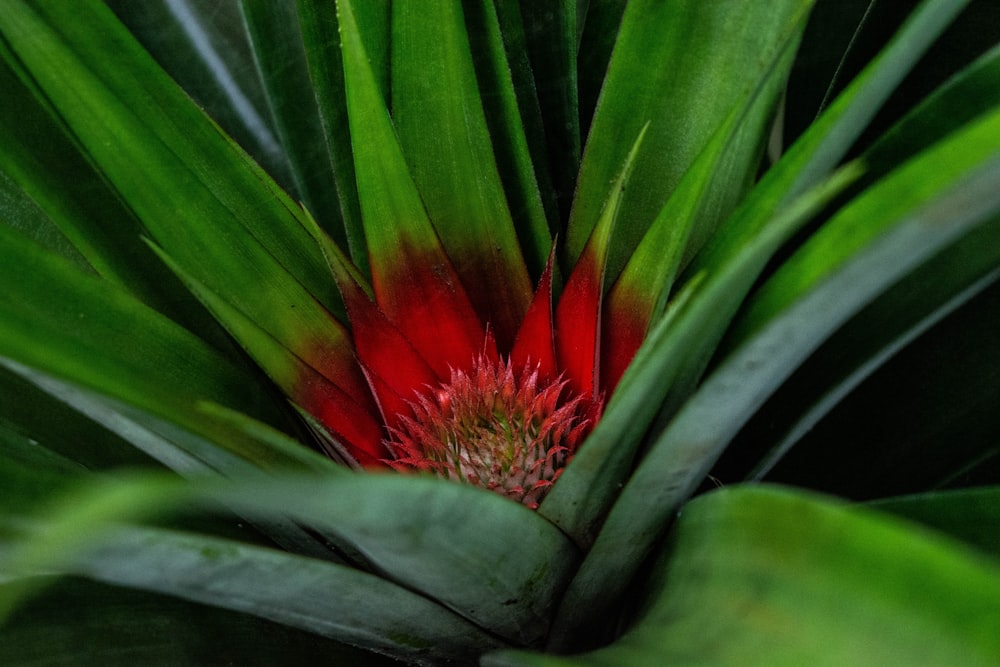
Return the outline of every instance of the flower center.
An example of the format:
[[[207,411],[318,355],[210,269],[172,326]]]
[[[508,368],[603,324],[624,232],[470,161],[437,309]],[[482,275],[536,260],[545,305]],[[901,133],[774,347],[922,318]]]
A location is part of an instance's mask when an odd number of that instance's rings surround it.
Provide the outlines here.
[[[452,369],[450,382],[420,396],[412,406],[412,415],[401,416],[399,425],[391,431],[386,443],[396,458],[389,463],[395,468],[425,470],[447,479],[462,481],[492,490],[533,508],[537,507],[599,416],[601,406],[581,395],[570,396],[565,381],[545,382],[540,379],[537,372],[527,368],[515,373],[509,364],[479,358],[468,372]]]

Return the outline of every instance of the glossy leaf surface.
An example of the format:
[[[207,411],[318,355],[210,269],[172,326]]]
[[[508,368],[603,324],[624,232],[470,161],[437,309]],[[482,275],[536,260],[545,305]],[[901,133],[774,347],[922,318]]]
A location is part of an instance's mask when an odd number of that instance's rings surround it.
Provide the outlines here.
[[[650,597],[642,607],[633,630],[612,647],[566,658],[504,653],[486,658],[487,665],[569,665],[646,664],[649,659],[692,665],[803,664],[833,665],[874,662],[889,665],[936,664],[990,665],[1000,650],[1000,639],[995,632],[1000,584],[997,564],[939,536],[910,530],[908,525],[879,514],[784,489],[761,487],[716,491],[690,503],[679,518],[649,587]]]
[[[461,2],[411,2],[404,0],[393,4],[392,117],[406,161],[427,212],[482,321],[490,322],[501,349],[509,349],[531,297],[532,287],[516,237],[514,224],[505,198],[479,94]],[[531,235],[547,236],[544,227]],[[494,289],[503,282],[504,290]]]
[[[134,212],[141,218],[148,232],[194,275],[255,318],[285,344],[308,356],[307,340],[331,336],[328,310],[338,303],[333,287],[323,280],[323,260],[295,217],[295,208],[285,194],[174,85],[103,6],[88,3],[84,12],[56,4],[33,7],[18,4],[9,6],[0,23],[12,51],[9,56],[30,69],[35,84],[59,105],[61,116]],[[120,53],[130,53],[128,76],[119,71]],[[74,11],[71,21],[65,21],[69,9]]]
[[[0,13],[0,518],[0,603],[11,614],[0,630],[0,663],[77,658],[99,662],[364,662],[380,652],[407,663],[564,664],[724,664],[987,663],[1000,653],[996,638],[1000,367],[1000,127],[999,12],[989,0],[928,0],[908,6],[855,0],[783,0],[777,3],[562,0],[547,2],[332,0],[166,0],[65,3],[10,0]],[[483,354],[605,396],[606,408],[536,512],[467,485],[421,476],[350,468],[380,466],[415,389],[449,406],[434,390],[468,359]],[[501,431],[512,425],[490,405],[488,391],[473,426]],[[649,126],[628,180],[620,172],[640,128]],[[812,496],[807,487],[870,502],[870,508]],[[797,490],[745,484],[779,479]]]
[[[868,301],[916,265],[1000,210],[1000,196],[994,185],[1000,166],[990,138],[1000,136],[1000,114],[995,112],[908,163],[840,211],[773,275],[751,300],[745,317],[730,335],[745,336],[744,342],[719,365],[678,413],[647,454],[618,499],[563,604],[565,609],[587,608],[577,596],[589,601],[600,597],[608,573],[637,567],[666,520],[694,490],[741,425],[821,340]],[[871,225],[875,208],[883,213],[879,225]],[[951,199],[951,206],[928,206],[930,196],[939,205]],[[943,163],[954,169],[944,178]],[[624,534],[630,535],[626,548],[621,540]]]
[[[801,30],[812,2],[791,0],[766,6],[736,2],[690,3],[628,2],[582,160],[569,228],[568,255],[572,260],[578,256],[600,212],[607,184],[614,176],[615,166],[624,159],[629,143],[647,121],[650,126],[643,151],[638,155],[632,185],[622,204],[622,215],[630,224],[621,226],[609,266],[609,275],[618,276],[624,262],[685,172],[748,88],[752,89],[795,30]],[[756,154],[748,150],[724,188],[739,187],[743,180],[739,172],[754,169]],[[712,196],[724,200],[730,195],[718,190]]]
[[[157,529],[121,529],[101,545],[90,549],[88,554],[63,566],[70,571],[103,582],[160,592],[272,620],[282,624],[371,649],[401,653],[416,657],[442,651],[445,655],[468,653],[475,644],[491,642],[472,626],[425,599],[381,579],[345,567],[239,543]]]
[[[593,446],[579,455],[541,511],[582,542],[588,542],[609,505],[644,432],[655,412],[648,403],[658,403],[661,422],[669,419],[692,390],[742,300],[775,252],[835,195],[861,174],[859,165],[850,166],[831,176],[830,169],[841,159],[892,88],[957,13],[963,3],[931,0],[920,6],[886,48],[765,176],[689,267],[681,283],[710,278],[695,289],[704,293],[692,301],[689,323],[674,326],[662,321],[651,334],[632,367],[632,375],[638,379],[634,390],[627,387],[627,374],[616,398],[622,403],[631,403],[639,412],[622,412],[623,422],[629,426],[620,436],[612,433],[591,436]]]
[[[143,478],[108,484],[95,483],[61,500],[52,513],[46,540],[26,541],[20,549],[8,552],[6,568],[14,571],[75,562],[65,558],[75,549],[103,544],[101,531],[113,522],[140,519],[193,500],[208,507],[227,508],[260,520],[291,519],[337,536],[380,572],[392,572],[394,581],[435,599],[474,622],[523,645],[538,643],[546,631],[547,613],[576,560],[576,550],[558,531],[522,506],[477,489],[433,479],[391,474],[356,475],[337,469],[336,474],[270,479],[264,476],[244,477],[245,482],[184,484],[165,478]],[[145,587],[153,587],[157,579],[155,571],[144,573]],[[510,558],[509,546],[511,539],[522,547],[517,558]],[[25,473],[18,467],[7,472],[15,482],[23,478]],[[127,538],[125,550],[131,554],[142,544]],[[113,581],[117,567],[110,566],[100,578]],[[287,555],[290,569],[303,558]],[[454,549],[456,538],[473,548]],[[280,562],[287,556],[278,552],[268,557]],[[94,567],[103,568],[101,557],[94,559]],[[369,577],[353,571],[345,576]],[[479,519],[490,516],[488,527]]]

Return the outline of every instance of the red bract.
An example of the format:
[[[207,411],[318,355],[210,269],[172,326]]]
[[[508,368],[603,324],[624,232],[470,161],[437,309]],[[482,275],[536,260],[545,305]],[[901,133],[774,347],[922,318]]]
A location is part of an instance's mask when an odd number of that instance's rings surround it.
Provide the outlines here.
[[[554,250],[533,294],[517,225],[503,203],[499,176],[488,152],[469,145],[463,161],[477,176],[453,172],[441,181],[464,186],[444,190],[424,182],[422,192],[414,175],[449,168],[447,164],[423,162],[421,152],[405,155],[358,31],[351,3],[339,4],[347,107],[362,222],[371,273],[371,285],[332,242],[315,229],[347,309],[350,331],[335,327],[353,346],[353,356],[331,355],[335,362],[317,370],[336,387],[299,382],[289,394],[328,431],[330,452],[359,466],[423,470],[490,488],[532,506],[537,505],[596,422],[619,373],[601,373],[602,352],[618,362],[632,358],[638,343],[602,337],[601,316],[609,242],[624,185],[645,131],[640,132],[558,300],[553,296]],[[360,393],[337,379],[363,377],[368,387]],[[467,196],[471,202],[492,201],[495,208],[457,206]],[[471,210],[472,219],[454,220],[454,210]],[[544,244],[537,229],[528,235],[536,249]],[[466,122],[483,124],[483,117],[468,117]],[[421,132],[436,132],[433,122]],[[411,172],[411,162],[423,166]]]
[[[571,275],[554,318],[551,258],[510,346],[499,348],[488,320],[475,311],[467,290],[435,237],[425,238],[419,253],[412,244],[398,244],[403,259],[395,262],[372,261],[374,290],[361,283],[357,272],[339,252],[330,258],[335,278],[347,308],[356,359],[377,409],[377,416],[348,401],[335,401],[312,393],[301,400],[337,442],[330,452],[362,467],[429,471],[442,477],[475,484],[536,507],[599,418],[608,387],[600,384],[600,322],[604,253],[590,246]]]

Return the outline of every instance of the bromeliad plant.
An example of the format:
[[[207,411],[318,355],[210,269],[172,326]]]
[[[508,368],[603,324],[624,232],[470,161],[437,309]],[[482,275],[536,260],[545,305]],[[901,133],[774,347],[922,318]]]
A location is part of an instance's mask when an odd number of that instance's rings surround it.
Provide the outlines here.
[[[0,474],[4,490],[0,526],[0,662],[276,663],[321,660],[545,664],[993,664],[1000,653],[1000,491],[996,485],[997,277],[1000,273],[1000,53],[991,3],[925,0],[900,22],[880,3],[769,2],[451,2],[342,0],[78,3],[8,0],[0,13],[0,277]],[[928,51],[957,16],[944,45],[961,44],[961,61]]]

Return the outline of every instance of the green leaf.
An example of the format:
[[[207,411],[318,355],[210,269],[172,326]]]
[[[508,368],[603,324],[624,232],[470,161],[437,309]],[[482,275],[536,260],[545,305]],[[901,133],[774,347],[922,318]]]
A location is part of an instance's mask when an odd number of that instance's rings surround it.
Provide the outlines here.
[[[84,270],[92,270],[91,266],[82,254],[74,246],[54,222],[8,174],[0,170],[0,221],[13,227],[47,249],[72,261]]]
[[[977,229],[917,269],[860,312],[839,330],[797,370],[757,413],[726,452],[713,474],[721,480],[731,480],[734,474],[760,480],[811,430],[852,391],[897,354],[959,308],[984,291],[1000,277],[1000,218]],[[842,444],[838,465],[857,460],[858,454],[871,462],[872,455]],[[893,493],[894,486],[884,476],[880,484],[886,493]],[[934,478],[940,479],[948,464],[941,459]],[[852,476],[853,483],[876,472],[866,464],[869,470],[865,475]],[[919,476],[914,469],[900,475],[909,476],[916,484]],[[890,447],[883,441],[880,451],[885,455]],[[966,340],[963,344],[971,348],[973,341]],[[842,487],[841,493],[853,494]]]
[[[1000,451],[997,439],[997,406],[1000,401],[1000,330],[987,324],[1000,320],[1000,282],[995,282],[902,349],[845,398],[767,473],[768,480],[786,481],[863,500],[936,489],[996,483]],[[928,369],[933,369],[933,382],[928,381]]]
[[[582,135],[587,136],[597,102],[604,80],[625,9],[628,4],[626,0],[590,0],[586,3],[586,14],[582,23],[582,31],[577,59],[578,63],[578,90]]]
[[[358,411],[350,420],[355,424],[365,423],[370,428],[377,428],[372,417],[363,412],[369,402],[369,390],[356,364],[348,330],[335,321],[329,322],[330,334],[324,342],[327,348],[314,352],[314,357],[323,360],[322,371],[310,365],[239,309],[235,308],[187,272],[173,259],[160,249],[153,247],[159,256],[206,306],[291,401],[317,419],[322,418],[328,402],[342,400]],[[338,429],[344,424],[333,423],[325,425],[339,435],[350,435]]]
[[[714,321],[686,346],[677,380],[669,391],[659,419],[664,423],[690,391],[694,382],[703,371],[737,308],[774,252],[805,220],[794,223],[798,214],[793,209],[811,198],[801,193],[818,192],[839,180],[842,185],[856,179],[830,174],[894,87],[965,4],[959,0],[924,0],[886,47],[847,88],[776,165],[769,170],[739,208],[719,229],[681,277],[680,284],[705,274],[718,277],[705,291],[711,291],[728,284],[707,299],[715,302],[709,317]],[[821,196],[815,203],[826,203]]]
[[[200,417],[197,429],[188,430],[128,405],[44,376],[28,369],[6,362],[8,366],[36,385],[128,442],[137,449],[182,475],[194,478],[220,475],[225,477],[244,476],[263,477],[264,473],[277,468],[345,471],[327,462],[328,468],[316,465],[298,443],[291,447],[262,425],[248,426],[249,417],[235,418],[232,412],[218,406],[202,407],[195,416]],[[283,517],[253,523],[275,543],[291,551],[327,560],[337,558],[329,548],[337,540],[319,539]]]
[[[89,469],[101,469],[155,464],[152,459],[144,455],[128,442],[84,416],[79,412],[6,367],[0,361],[0,403],[5,409],[0,418],[0,426],[24,438],[29,442],[75,462]]]
[[[870,502],[868,506],[883,512],[888,512],[925,525],[962,540],[996,557],[1000,557],[1000,487],[993,486],[949,491],[937,491]]]
[[[976,226],[992,218],[1000,204],[1000,196],[989,191],[998,181],[997,153],[1000,124],[1000,105],[989,113],[900,167],[847,205],[805,243],[753,296],[744,313],[728,335],[739,343],[760,330],[781,308],[809,292],[849,264],[860,260],[864,250],[900,259],[897,267],[882,271],[889,276],[903,275],[906,268],[919,266],[920,262]],[[866,291],[875,286],[870,284],[857,291]]]
[[[392,0],[368,0],[351,6],[352,14],[357,25],[357,33],[368,59],[368,65],[374,79],[375,86],[386,108],[391,104],[390,88],[391,82],[391,61],[392,9]]]
[[[733,216],[724,222],[705,248],[688,267],[688,275],[693,276],[702,271],[713,271],[725,264],[758,234],[776,212],[828,176],[845,155],[899,83],[969,0],[924,0],[911,14],[883,50],[879,53],[765,175]]]
[[[773,664],[992,665],[1000,651],[997,602],[1000,597],[1000,567],[950,541],[879,513],[843,505],[802,492],[766,487],[743,487],[713,492],[685,506],[646,590],[648,597],[632,630],[606,648],[569,658],[513,653],[496,654],[483,660],[485,665],[571,665],[646,664],[719,665]]]
[[[318,106],[326,147],[333,165],[333,177],[337,190],[347,238],[347,248],[354,264],[365,274],[369,274],[369,262],[361,215],[361,210],[356,180],[344,82],[344,72],[336,4],[322,0],[296,0],[312,90]],[[355,10],[356,21],[362,28],[361,35],[378,90],[387,104],[389,96],[389,52],[391,5],[385,0],[368,0]]]
[[[312,91],[322,125],[321,136],[325,139],[327,153],[332,164],[332,178],[336,188],[346,241],[346,247],[353,261],[364,273],[368,273],[368,262],[356,182],[344,90],[344,76],[335,4],[316,0],[300,0],[296,3]],[[382,2],[365,3],[369,13],[378,15]],[[381,23],[388,25],[388,7]]]
[[[799,136],[876,55],[913,10],[917,3],[872,3],[868,0],[820,0],[812,13],[789,85],[782,116],[784,138],[788,144]],[[865,150],[900,118],[954,74],[995,45],[1000,37],[1000,9],[989,2],[970,2],[935,41],[928,53],[900,83],[852,150]]]
[[[546,265],[552,241],[549,230],[555,228],[556,218],[554,193],[547,171],[542,137],[532,136],[529,140],[529,131],[538,130],[531,120],[541,112],[529,105],[535,96],[523,90],[524,83],[516,77],[530,79],[523,47],[523,33],[519,16],[512,29],[509,21],[501,28],[500,17],[506,12],[520,12],[516,3],[504,3],[500,6],[485,0],[479,2],[463,4],[470,43],[484,111],[500,176],[503,183],[509,208],[529,273],[534,276],[541,276]],[[518,84],[523,88],[518,96]],[[516,63],[509,58],[520,58]]]
[[[73,555],[64,564],[65,571],[107,583],[161,593],[262,618],[342,642],[416,659],[452,656],[470,657],[483,647],[497,647],[503,645],[435,603],[380,578],[339,565],[221,539],[151,528],[118,528],[96,546]],[[0,593],[21,593],[26,586],[44,583],[30,578],[0,587]]]
[[[567,580],[578,556],[575,548],[559,531],[525,507],[490,492],[433,478],[387,474],[351,474],[339,469],[335,474],[279,477],[244,476],[241,482],[202,481],[194,484],[163,477],[120,478],[89,485],[66,497],[50,511],[51,519],[36,539],[29,535],[8,557],[8,570],[59,565],[83,548],[101,543],[102,532],[113,521],[135,520],[194,502],[208,508],[235,511],[255,521],[292,520],[348,543],[376,571],[443,604],[490,631],[525,646],[539,643],[547,631],[551,606]],[[150,587],[157,581],[155,570],[144,574]],[[510,544],[519,545],[515,557],[511,557]],[[94,556],[95,568],[103,560]]]
[[[45,252],[6,226],[0,225],[0,281],[8,287],[0,293],[0,355],[91,389],[192,428],[199,426],[191,408],[198,400],[211,400],[280,425],[282,417],[269,402],[270,397],[258,390],[259,377],[231,363],[198,338],[105,281],[83,273],[67,261]]]
[[[185,268],[250,315],[288,346],[296,349],[315,365],[323,365],[310,342],[329,337],[331,317],[325,308],[335,308],[340,301],[327,276],[323,257],[299,222],[300,209],[174,85],[102,4],[89,3],[77,9],[57,4],[34,7],[12,2],[0,19],[0,25],[16,67],[45,94],[56,111],[152,235]]]
[[[523,48],[528,58],[534,95],[538,105],[540,128],[544,133],[547,161],[561,214],[560,220],[565,220],[573,193],[580,164],[581,142],[578,96],[577,54],[579,43],[579,11],[584,3],[573,0],[554,0],[546,3],[520,2],[520,18],[513,8],[504,8],[499,11],[508,17],[501,24],[523,35]],[[618,167],[625,159],[627,150],[612,159],[608,182],[612,180]],[[631,134],[626,134],[622,141],[630,144],[642,127],[641,121]],[[518,17],[522,21],[520,26],[511,25]]]
[[[918,156],[891,174],[842,209],[775,272],[755,294],[731,336],[742,343],[722,361],[658,437],[622,491],[564,602],[564,609],[587,609],[619,588],[608,582],[608,572],[626,577],[634,571],[671,516],[698,485],[731,439],[774,389],[839,325],[915,266],[1000,211],[1000,161],[996,149],[996,137],[1000,137],[1000,109]]]
[[[259,72],[253,64],[253,49],[238,2],[211,3],[169,0],[148,0],[140,4],[124,0],[106,0],[106,4],[164,70],[231,136],[254,157],[276,181],[291,191],[293,184],[288,158],[278,140]]]
[[[439,243],[404,158],[378,84],[377,72],[373,69],[361,27],[356,19],[352,1],[340,0],[337,6],[342,40],[341,47],[344,64],[345,92],[365,234],[372,257],[382,264],[372,268],[375,273],[385,273],[387,264],[398,260],[397,236],[405,235],[412,243],[435,246]]]
[[[252,43],[256,64],[266,91],[268,104],[282,146],[289,159],[296,192],[313,216],[342,248],[353,244],[359,255],[364,246],[357,209],[350,212],[355,217],[344,219],[341,200],[338,195],[345,182],[337,177],[337,155],[331,151],[332,141],[317,142],[317,137],[326,137],[324,119],[319,107],[319,99],[312,89],[311,62],[338,52],[336,43],[312,41],[307,45],[304,40],[306,26],[300,25],[300,16],[293,2],[276,3],[257,0],[242,0],[240,6]],[[345,201],[357,204],[352,182]],[[334,18],[334,8],[328,5],[326,20]],[[308,49],[319,49],[319,54],[310,57]],[[311,40],[321,37],[310,33]]]
[[[405,158],[428,215],[482,321],[490,323],[501,349],[509,349],[531,299],[532,287],[520,249],[495,160],[475,74],[462,8],[458,1],[427,3],[418,1],[393,3],[392,90],[392,117]],[[536,256],[547,251],[547,230],[543,227],[532,232]],[[494,288],[503,283],[504,290]]]
[[[631,140],[645,123],[650,122],[649,135],[637,160],[633,182],[622,205],[622,217],[630,223],[619,227],[608,273],[615,277],[686,171],[749,88],[756,85],[795,32],[802,30],[811,1],[793,0],[765,6],[737,1],[702,3],[668,3],[645,1],[628,3],[587,142],[577,184],[567,241],[568,259],[575,260],[598,217],[608,183],[626,155]],[[733,178],[716,184],[712,197],[725,201],[729,196],[725,190],[744,187],[745,174],[755,171],[761,141],[748,137],[746,146],[755,148],[744,153],[739,167],[733,165]]]
[[[746,152],[758,150],[760,123],[770,117],[770,109],[775,90],[785,80],[797,40],[795,31],[757,86],[748,90],[710,139],[684,175],[644,235],[608,294],[603,312],[604,346],[611,351],[611,366],[602,369],[609,387],[613,387],[656,320],[662,315],[683,260],[701,246],[704,235],[714,226],[716,217],[730,206],[714,191],[722,180],[730,181],[729,195],[737,195],[741,189],[737,184],[747,175],[738,173]]]
[[[928,0],[881,54],[776,166],[771,169],[707,247],[688,268],[680,285],[703,279],[683,318],[665,320],[652,330],[615,394],[604,418],[539,510],[583,544],[590,543],[595,529],[624,480],[639,442],[658,408],[660,425],[668,420],[693,389],[742,300],[777,249],[850,182],[856,180],[861,170],[857,165],[848,165],[832,175],[827,175],[855,139],[889,91],[959,8],[953,2]]]
[[[272,452],[262,451],[242,434],[227,432],[198,409],[198,404],[191,405],[185,410],[178,410],[173,423],[146,410],[75,384],[52,377],[12,361],[5,361],[4,366],[54,398],[75,409],[159,462],[182,474],[202,474],[206,472],[232,473],[237,471],[250,472],[273,465],[276,457],[281,463],[288,464]],[[176,423],[185,421],[192,424],[187,430]]]
[[[352,543],[378,570],[389,573],[394,580],[433,597],[476,623],[504,637],[527,645],[539,641],[547,632],[551,605],[571,572],[578,556],[575,547],[559,532],[529,509],[493,494],[469,486],[427,478],[375,474],[339,476],[336,481],[319,479],[237,488],[231,494],[223,490],[216,498],[224,505],[270,515],[277,508],[309,525],[322,527]],[[517,544],[516,557],[511,558],[510,544]]]
[[[857,166],[846,168],[787,208],[773,220],[771,226],[722,271],[712,275],[701,275],[687,282],[650,333],[613,395],[601,420],[538,510],[583,546],[591,543],[603,518],[624,484],[643,437],[657,412],[666,413],[675,410],[692,387],[695,377],[693,370],[708,362],[695,356],[697,351],[706,356],[711,352],[703,349],[709,337],[720,336],[731,316],[724,304],[735,310],[730,302],[741,289],[745,290],[780,244],[858,176]]]
[[[260,378],[232,365],[197,338],[98,278],[82,274],[65,260],[46,254],[6,226],[0,226],[0,278],[12,288],[0,294],[0,353],[6,367],[63,402],[70,405],[153,458],[185,474],[215,472],[229,475],[303,464],[306,455],[268,439],[249,437],[244,426],[234,425],[233,418],[199,407],[206,402],[258,417],[270,423],[290,427],[289,416],[279,411],[269,392],[261,387]],[[285,544],[312,552],[327,550],[296,527],[274,524],[271,536]]]
[[[7,203],[0,214],[1,221],[24,231],[49,247],[95,271],[103,277],[126,289],[148,304],[198,332],[218,346],[224,340],[214,322],[173,277],[159,265],[141,242],[142,226],[65,134],[59,124],[34,97],[7,63],[0,61],[0,86],[4,91],[0,106],[0,174]]]
[[[478,46],[477,39],[487,34],[488,29],[479,27],[489,21],[479,16],[488,11],[495,11],[519,113],[538,185],[550,232],[553,236],[562,227],[557,197],[562,196],[569,197],[568,193],[557,193],[549,163],[549,153],[537,90],[527,47],[527,41],[520,2],[494,3],[481,0],[477,6],[467,9],[467,20],[474,53],[494,49],[493,44],[486,48]],[[492,80],[478,71],[484,100],[490,97],[490,83],[483,84],[482,79]],[[495,111],[490,104],[485,104],[488,122]],[[504,149],[495,147],[502,161]],[[547,261],[547,252],[543,261]],[[495,137],[499,134],[494,130]]]
[[[0,479],[4,480],[4,494],[0,508],[0,516],[8,517],[15,512],[27,512],[55,491],[63,491],[79,481],[86,471],[82,466],[42,446],[35,440],[0,423]]]
[[[865,160],[871,166],[870,177],[876,178],[890,171],[893,167],[1000,104],[1000,46],[996,46],[955,75],[914,108],[898,123],[883,134],[865,153]]]
[[[801,437],[846,395],[881,364],[933,324],[987,286],[1000,259],[1000,220],[983,226],[920,268],[860,312],[807,361],[757,415],[734,447],[730,447],[714,474],[726,480],[749,473],[758,479]],[[1000,49],[993,49],[958,75],[917,108],[866,152],[864,160],[870,169],[854,189],[876,182],[896,165],[1000,103]],[[764,460],[756,461],[769,447],[773,449]]]
[[[165,596],[119,588],[79,579],[66,579],[48,588],[43,595],[18,610],[0,630],[0,662],[11,665],[98,664],[110,667],[130,667],[137,664],[166,667],[181,664],[216,665],[226,664],[266,665],[292,661],[318,663],[333,661],[344,664],[389,665],[398,663],[296,629],[246,615],[192,603]]]

